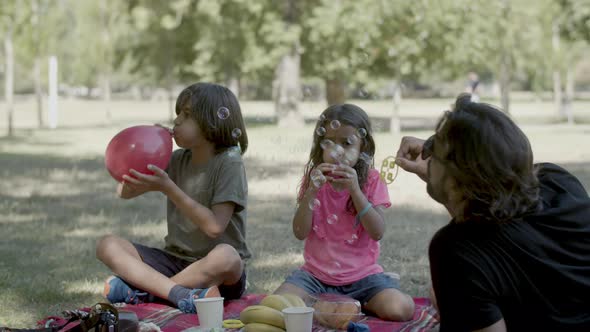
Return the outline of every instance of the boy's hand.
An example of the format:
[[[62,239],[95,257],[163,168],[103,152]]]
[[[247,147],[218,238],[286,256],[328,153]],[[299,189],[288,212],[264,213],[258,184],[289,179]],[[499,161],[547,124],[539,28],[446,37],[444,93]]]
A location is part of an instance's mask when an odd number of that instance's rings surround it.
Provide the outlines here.
[[[154,175],[144,174],[132,169],[129,170],[129,173],[135,177],[132,177],[128,175],[123,175],[123,179],[125,180],[125,185],[130,187],[130,189],[144,192],[151,191],[158,191],[166,193],[173,184],[172,180],[169,178],[167,173],[163,170],[154,165],[148,165],[148,169],[154,172]]]
[[[126,199],[129,198],[137,196],[138,191],[137,190],[133,185],[131,185],[124,180],[118,184],[116,192],[118,197]]]

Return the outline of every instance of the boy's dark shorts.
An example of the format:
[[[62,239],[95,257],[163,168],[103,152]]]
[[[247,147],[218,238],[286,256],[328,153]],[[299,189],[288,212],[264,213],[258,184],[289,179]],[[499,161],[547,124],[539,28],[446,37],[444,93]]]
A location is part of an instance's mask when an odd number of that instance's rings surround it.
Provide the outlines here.
[[[161,249],[150,247],[135,243],[132,243],[138,252],[143,262],[150,266],[157,271],[161,273],[169,278],[177,274],[194,262],[174,256]],[[222,297],[223,297],[227,300],[239,299],[244,293],[246,288],[246,273],[245,268],[239,281],[232,285],[219,285],[218,287]]]

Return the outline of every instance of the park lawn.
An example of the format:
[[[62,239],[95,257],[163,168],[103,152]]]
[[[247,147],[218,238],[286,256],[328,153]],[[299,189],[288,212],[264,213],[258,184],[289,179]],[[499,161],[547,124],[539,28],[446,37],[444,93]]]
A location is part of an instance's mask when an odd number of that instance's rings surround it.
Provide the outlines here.
[[[109,272],[94,256],[95,241],[104,234],[113,233],[148,245],[161,246],[166,231],[164,197],[158,193],[149,193],[133,200],[121,200],[114,197],[115,183],[104,168],[104,149],[112,136],[127,125],[160,122],[165,124],[167,118],[166,103],[117,102],[111,105],[111,122],[104,119],[104,105],[91,101],[68,100],[63,102],[61,118],[62,127],[54,130],[33,128],[36,124],[32,103],[27,101],[18,104],[15,115],[16,135],[12,138],[0,138],[0,161],[2,176],[0,184],[0,225],[2,232],[0,249],[0,326],[33,327],[38,320],[65,310],[91,305],[104,300],[101,295],[103,283]],[[295,208],[295,194],[309,151],[313,128],[310,124],[301,129],[279,128],[273,125],[248,125],[250,146],[245,156],[249,186],[248,229],[247,238],[254,256],[248,266],[248,291],[254,293],[271,293],[291,270],[302,264],[302,242],[295,239],[291,232],[290,222]],[[400,273],[402,290],[414,296],[427,296],[429,282],[427,248],[430,237],[449,220],[445,211],[427,196],[425,184],[410,174],[401,171],[395,182],[389,186],[393,206],[386,211],[387,231],[381,243],[381,263],[387,271]],[[538,124],[546,121],[528,121],[529,111],[519,114],[515,109],[514,117],[522,122],[522,128],[531,140],[536,160],[557,162],[569,169],[581,179],[586,188],[590,187],[590,125]],[[401,114],[421,114],[429,120],[437,118],[451,100],[406,101],[409,109]],[[375,134],[377,147],[376,164],[396,152],[401,137],[382,131]],[[251,124],[257,117],[265,118],[270,103],[243,102],[244,114]],[[389,105],[383,101],[362,105],[374,116],[387,116]],[[404,131],[404,135],[428,136],[432,130]],[[307,113],[312,119],[322,108],[311,105]],[[590,110],[577,107],[576,114],[586,116]],[[537,118],[550,119],[552,115],[547,111]],[[534,105],[524,104],[523,109],[534,109]],[[0,128],[5,128],[5,121],[0,119]]]

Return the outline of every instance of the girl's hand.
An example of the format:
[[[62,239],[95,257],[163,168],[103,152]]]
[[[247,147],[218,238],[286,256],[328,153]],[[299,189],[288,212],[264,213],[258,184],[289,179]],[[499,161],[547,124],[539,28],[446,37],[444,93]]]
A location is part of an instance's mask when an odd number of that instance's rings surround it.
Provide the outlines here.
[[[309,189],[316,191],[328,181],[332,180],[332,176],[326,175],[331,173],[336,166],[333,164],[325,163],[321,163],[313,169],[310,173],[310,184]]]
[[[348,189],[351,193],[361,189],[360,188],[358,180],[358,176],[355,169],[347,165],[343,164],[336,165],[331,172],[332,176],[330,181],[333,183],[342,185],[344,188]]]
[[[133,169],[130,169],[129,173],[135,177],[127,175],[122,175],[125,182],[125,186],[134,191],[144,192],[151,191],[159,191],[165,193],[173,184],[172,180],[169,178],[167,173],[163,170],[154,165],[148,165],[148,169],[154,172],[154,175],[144,174],[139,172]]]

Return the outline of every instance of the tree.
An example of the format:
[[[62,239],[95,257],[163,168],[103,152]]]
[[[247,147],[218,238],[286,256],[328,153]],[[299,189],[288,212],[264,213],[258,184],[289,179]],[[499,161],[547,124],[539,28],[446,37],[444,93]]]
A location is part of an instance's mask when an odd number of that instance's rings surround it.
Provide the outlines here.
[[[23,68],[31,68],[31,77],[34,91],[37,111],[37,124],[39,128],[44,127],[43,100],[43,86],[47,75],[43,75],[47,68],[45,60],[51,50],[54,55],[60,55],[55,52],[67,47],[67,44],[58,47],[57,44],[65,33],[68,17],[61,12],[63,2],[58,2],[54,0],[29,0],[30,9],[29,20],[24,22],[15,50],[18,60],[19,65]],[[29,77],[22,75],[20,79],[24,81]]]
[[[302,39],[303,53],[302,64],[305,75],[319,77],[325,81],[327,105],[344,102],[346,98],[346,86],[349,81],[355,81],[365,76],[370,63],[370,58],[367,49],[370,40],[375,38],[378,33],[378,27],[376,23],[376,7],[373,1],[364,0],[354,1],[341,1],[321,0],[309,6],[303,14],[302,25]]]
[[[77,30],[76,43],[89,46],[73,51],[78,57],[75,61],[75,67],[87,75],[81,79],[90,87],[95,86],[100,88],[100,94],[105,103],[105,120],[110,123],[112,116],[110,108],[113,73],[119,67],[115,57],[115,53],[120,44],[126,44],[125,36],[129,27],[129,18],[122,2],[114,0],[101,0],[94,2],[77,2],[71,3],[74,10]]]
[[[573,68],[578,61],[583,57],[584,51],[590,41],[590,5],[587,1],[569,0],[562,0],[556,3],[550,2],[546,7],[546,12],[553,14],[551,19],[552,37],[552,59],[551,68],[553,68],[553,79],[554,101],[558,118],[567,120],[570,124],[574,124],[572,105],[574,98],[575,87],[574,86],[574,72]],[[565,75],[565,84],[563,84],[562,79]]]
[[[13,126],[13,118],[14,106],[13,102],[14,86],[14,62],[13,39],[13,23],[9,18],[5,23],[4,47],[5,67],[5,98],[7,110],[8,124],[8,136],[12,136],[14,131]]]
[[[401,129],[400,112],[402,93],[402,83],[406,80],[417,80],[423,73],[430,72],[437,62],[444,56],[448,46],[448,38],[454,38],[456,28],[458,11],[453,1],[438,1],[434,4],[424,2],[386,1],[381,1],[374,8],[374,15],[378,28],[367,48],[371,65],[369,72],[373,78],[391,80],[393,106],[390,126],[390,130],[395,133],[399,133]]]
[[[31,23],[31,39],[32,41],[34,58],[33,63],[33,73],[34,87],[36,99],[37,109],[38,127],[40,128],[44,126],[43,113],[43,105],[41,81],[41,22],[40,24],[43,8],[40,8],[39,0],[31,0],[31,8],[32,12]]]
[[[436,66],[446,78],[455,78],[463,75],[474,68],[493,74],[499,83],[502,108],[506,113],[510,113],[510,95],[511,85],[515,77],[523,76],[531,65],[540,62],[543,57],[542,53],[535,52],[537,45],[544,39],[541,28],[528,23],[538,20],[537,12],[531,8],[529,1],[488,0],[454,1],[454,10],[444,14],[453,20],[446,20],[448,30],[446,31],[444,53],[440,53],[440,58]]]
[[[174,108],[174,86],[179,80],[198,77],[190,67],[194,57],[194,44],[200,37],[201,32],[198,23],[202,19],[197,10],[197,4],[193,1],[178,0],[167,2],[158,2],[143,0],[129,2],[127,10],[130,15],[130,28],[125,38],[127,43],[119,45],[117,63],[129,62],[131,72],[136,74],[139,82],[153,87],[164,86],[168,92],[170,113],[169,117],[170,121],[175,117]]]
[[[281,45],[283,39],[288,39],[279,33],[281,18],[281,2],[265,0],[250,1],[240,0],[225,0],[221,1],[199,3],[197,11],[202,23],[199,29],[200,33],[194,44],[194,59],[191,65],[191,69],[198,76],[210,80],[223,82],[239,96],[240,82],[244,77],[255,78],[260,75],[268,76],[270,72],[279,61],[281,53],[284,49]]]
[[[299,86],[298,60],[299,54],[298,42],[299,38],[298,17],[298,6],[302,2],[262,0],[251,1],[239,0],[225,0],[213,2],[200,2],[195,13],[203,24],[199,29],[199,38],[194,41],[194,59],[189,67],[199,78],[223,82],[239,96],[242,79],[248,79],[260,82],[268,82],[274,74],[273,97],[279,125],[303,123],[303,117],[298,118],[297,106],[298,102],[293,96],[297,97]],[[291,90],[296,91],[295,95],[291,94]],[[284,75],[285,68],[288,73]]]
[[[13,101],[14,91],[15,55],[14,38],[19,35],[25,22],[28,18],[29,13],[26,9],[22,8],[13,2],[4,2],[0,4],[0,29],[4,34],[4,69],[5,97],[7,112],[7,135],[11,137],[14,133],[14,125],[13,121],[14,105]]]
[[[144,80],[168,86],[172,101],[172,87],[175,82],[185,80],[203,80],[221,82],[227,85],[239,96],[240,84],[243,78],[255,79],[272,77],[274,68],[289,47],[290,43],[298,38],[298,33],[289,29],[286,33],[283,27],[283,2],[268,0],[245,1],[241,0],[201,1],[178,0],[167,2],[156,2],[144,0],[135,0],[129,7],[135,30],[128,38],[131,42],[123,53],[134,62],[134,71],[142,75]],[[171,117],[174,115],[171,106]]]
[[[580,39],[590,43],[590,3],[586,0],[559,0],[558,2],[559,9],[562,14],[560,17],[560,23],[562,27],[562,35],[569,40],[575,40]]]
[[[282,17],[277,32],[285,34],[283,51],[275,71],[275,78],[273,82],[273,98],[275,105],[275,111],[277,115],[279,127],[303,127],[304,123],[304,119],[298,107],[301,100],[300,67],[301,69],[301,48],[300,41],[301,31],[300,27],[301,13],[301,8],[297,4],[295,0],[289,0],[283,3],[283,7],[278,9],[282,12]]]
[[[112,117],[110,110],[111,94],[111,74],[113,65],[114,49],[112,38],[112,26],[117,17],[117,13],[111,6],[112,4],[107,0],[98,0],[99,12],[99,16],[97,20],[100,24],[101,30],[100,34],[99,51],[102,60],[100,64],[100,79],[102,87],[103,100],[105,101],[106,108],[105,113],[107,122],[110,122]]]

